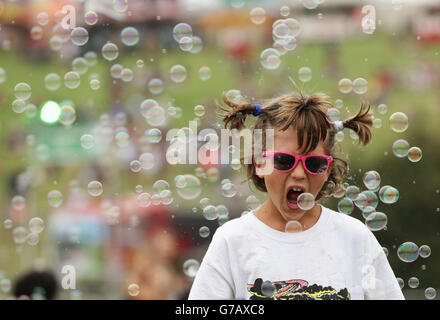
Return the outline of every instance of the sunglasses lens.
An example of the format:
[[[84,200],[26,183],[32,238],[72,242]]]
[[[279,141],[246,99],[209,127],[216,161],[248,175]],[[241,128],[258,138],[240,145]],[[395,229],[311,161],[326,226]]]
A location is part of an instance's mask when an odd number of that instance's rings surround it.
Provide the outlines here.
[[[274,155],[274,168],[278,170],[290,170],[293,166],[295,162],[295,157],[291,155],[279,153]]]
[[[305,164],[307,168],[310,172],[319,174],[325,172],[327,168],[327,161],[328,160],[323,157],[314,156],[312,157],[308,157],[305,162]]]

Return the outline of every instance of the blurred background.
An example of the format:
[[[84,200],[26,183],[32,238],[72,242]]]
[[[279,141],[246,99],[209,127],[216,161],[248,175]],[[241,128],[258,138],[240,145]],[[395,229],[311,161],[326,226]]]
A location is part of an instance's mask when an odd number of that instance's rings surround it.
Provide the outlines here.
[[[341,156],[349,160],[350,170],[346,183],[323,205],[362,220],[372,230],[383,247],[407,299],[438,299],[440,260],[440,184],[438,127],[440,108],[440,5],[438,1],[416,0],[359,1],[339,0],[76,0],[2,0],[0,4],[0,200],[1,208],[0,243],[0,299],[185,299],[203,256],[217,227],[258,207],[267,197],[245,181],[244,167],[232,160],[229,164],[178,164],[182,151],[191,141],[189,120],[198,124],[199,147],[219,133],[221,123],[215,113],[215,104],[224,92],[232,99],[246,98],[259,102],[294,90],[289,75],[307,93],[326,92],[336,106],[328,112],[331,120],[345,119],[358,111],[361,101],[370,102],[375,117],[372,142],[361,149],[357,144],[357,136],[345,130],[337,136]],[[218,156],[220,149],[211,146],[209,155]],[[234,147],[220,151],[234,154]]]

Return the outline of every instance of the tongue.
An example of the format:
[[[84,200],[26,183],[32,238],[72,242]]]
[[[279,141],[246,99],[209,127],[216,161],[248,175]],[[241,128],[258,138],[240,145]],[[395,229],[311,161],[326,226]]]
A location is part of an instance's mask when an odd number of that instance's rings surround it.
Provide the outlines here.
[[[289,191],[287,195],[287,199],[290,203],[291,202],[295,203],[300,193],[301,192],[290,190]]]

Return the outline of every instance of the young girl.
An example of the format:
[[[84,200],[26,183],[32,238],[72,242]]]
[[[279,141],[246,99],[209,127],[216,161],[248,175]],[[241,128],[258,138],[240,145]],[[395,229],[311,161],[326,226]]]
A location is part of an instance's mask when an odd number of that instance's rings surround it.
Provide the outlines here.
[[[234,102],[223,96],[223,100],[230,108],[219,106],[224,112],[223,119],[226,127],[240,130],[244,128],[247,115],[255,117],[254,129],[263,129],[263,143],[265,129],[275,129],[274,151],[263,152],[264,162],[253,161],[246,166],[248,179],[254,183],[257,189],[268,194],[268,199],[256,209],[238,218],[230,220],[217,229],[194,280],[188,299],[404,299],[399,285],[382,248],[373,234],[360,220],[315,203],[309,210],[304,210],[296,203],[300,193],[311,193],[318,202],[330,197],[335,189],[341,187],[348,170],[347,162],[335,155],[335,134],[345,128],[351,129],[357,134],[362,145],[366,145],[371,139],[372,114],[369,107],[362,105],[358,114],[344,121],[329,122],[325,111],[332,106],[325,94],[318,93],[309,96],[302,93],[292,93],[272,100],[262,106],[246,102]],[[261,174],[261,167],[270,165],[272,169],[270,174]]]

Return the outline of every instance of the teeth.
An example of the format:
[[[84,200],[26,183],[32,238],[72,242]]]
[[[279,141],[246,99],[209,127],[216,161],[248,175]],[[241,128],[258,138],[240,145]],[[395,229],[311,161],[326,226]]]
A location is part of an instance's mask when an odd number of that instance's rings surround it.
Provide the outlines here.
[[[293,188],[290,190],[302,192],[303,190],[299,188]]]

